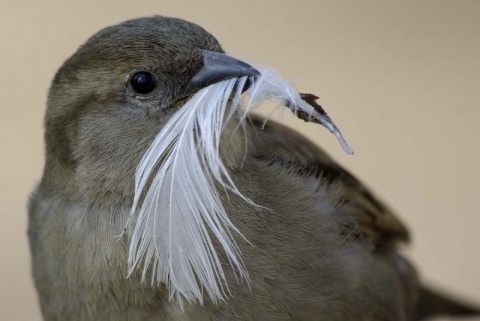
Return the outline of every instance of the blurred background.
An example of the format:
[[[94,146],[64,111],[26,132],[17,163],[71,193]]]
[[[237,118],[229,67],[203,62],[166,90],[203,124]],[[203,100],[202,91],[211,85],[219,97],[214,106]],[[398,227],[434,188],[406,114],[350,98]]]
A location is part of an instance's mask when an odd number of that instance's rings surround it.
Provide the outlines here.
[[[30,272],[29,251],[26,236],[27,217],[26,204],[30,190],[41,175],[43,163],[43,117],[48,86],[57,68],[90,36],[100,29],[127,19],[158,14],[179,17],[198,23],[216,36],[231,55],[273,66],[287,79],[296,79],[299,91],[315,93],[356,151],[354,157],[344,154],[334,137],[321,127],[285,116],[285,122],[309,136],[361,179],[395,210],[411,229],[414,242],[404,250],[418,268],[423,278],[441,289],[480,305],[480,213],[478,205],[480,188],[480,0],[430,0],[388,1],[379,0],[307,1],[194,1],[2,1],[0,15],[0,64],[2,72],[0,79],[0,139],[3,152],[0,158],[0,250],[2,257],[0,268],[0,320],[41,320]]]

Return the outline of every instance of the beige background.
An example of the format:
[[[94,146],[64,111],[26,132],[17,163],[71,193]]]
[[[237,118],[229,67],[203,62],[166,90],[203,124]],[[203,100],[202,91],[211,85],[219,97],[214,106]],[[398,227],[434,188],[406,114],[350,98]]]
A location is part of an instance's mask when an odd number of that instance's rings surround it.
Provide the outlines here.
[[[29,271],[29,256],[26,238],[26,202],[29,191],[41,174],[43,158],[42,121],[49,82],[58,67],[79,45],[100,28],[134,17],[157,14],[181,17],[198,23],[217,36],[231,54],[274,66],[284,77],[298,79],[298,89],[321,95],[321,102],[357,151],[354,157],[344,154],[332,136],[323,128],[287,118],[287,122],[305,133],[332,153],[336,159],[353,171],[389,203],[410,226],[414,236],[414,243],[406,251],[418,267],[425,279],[452,293],[480,304],[480,237],[479,233],[480,163],[480,0],[355,1],[118,1],[0,1],[0,95],[1,99],[0,134],[1,145],[0,218],[0,320],[41,320]]]

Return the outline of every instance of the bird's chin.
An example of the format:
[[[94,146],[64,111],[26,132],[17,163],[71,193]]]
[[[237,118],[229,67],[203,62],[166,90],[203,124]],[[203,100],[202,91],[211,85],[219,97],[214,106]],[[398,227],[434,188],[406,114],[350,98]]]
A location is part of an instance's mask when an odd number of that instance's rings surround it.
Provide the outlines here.
[[[236,95],[238,88],[238,86],[242,86],[241,91],[242,94],[246,92],[247,90],[251,88],[254,82],[254,78],[252,77],[248,77],[245,82],[240,81],[240,78],[237,82],[233,89],[229,99],[233,99]],[[171,104],[171,108],[181,108],[190,98],[202,89],[192,93],[179,96],[173,100]]]
[[[187,95],[179,97],[173,100],[171,104],[170,103],[171,108],[177,109],[183,106],[193,95],[193,94],[191,95]]]

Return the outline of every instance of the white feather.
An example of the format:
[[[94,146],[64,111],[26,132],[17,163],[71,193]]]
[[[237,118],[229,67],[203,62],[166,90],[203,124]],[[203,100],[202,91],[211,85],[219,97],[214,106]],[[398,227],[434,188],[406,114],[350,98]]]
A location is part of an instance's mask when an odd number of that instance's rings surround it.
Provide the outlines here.
[[[277,100],[281,105],[288,101],[293,112],[301,110],[319,121],[341,138],[340,134],[326,115],[319,115],[310,105],[303,101],[293,87],[272,70],[264,67],[256,66],[261,75],[246,93],[248,98],[241,100],[241,90],[248,78],[231,79],[204,88],[191,97],[171,118],[156,137],[138,165],[135,178],[135,198],[127,224],[137,215],[129,252],[129,274],[137,268],[142,268],[144,280],[150,270],[152,283],[166,283],[171,298],[183,305],[183,301],[204,303],[204,291],[214,303],[224,299],[229,294],[225,274],[216,249],[213,244],[213,237],[220,244],[233,270],[237,272],[241,280],[249,281],[247,269],[244,265],[241,254],[232,234],[236,233],[241,236],[241,232],[232,223],[222,203],[220,191],[225,190],[238,195],[246,202],[256,206],[250,199],[239,192],[219,154],[221,132],[228,121],[238,121],[239,126],[243,126],[248,112],[268,99]],[[342,137],[342,145],[348,147]],[[138,204],[143,196],[143,202]]]

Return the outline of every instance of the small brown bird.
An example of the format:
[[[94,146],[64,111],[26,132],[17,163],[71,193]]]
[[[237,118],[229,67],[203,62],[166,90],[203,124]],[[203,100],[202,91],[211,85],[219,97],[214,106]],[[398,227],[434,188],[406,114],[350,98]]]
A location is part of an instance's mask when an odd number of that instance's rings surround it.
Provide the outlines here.
[[[409,240],[405,226],[352,175],[333,161],[326,153],[297,133],[273,122],[265,123],[253,114],[244,119],[236,113],[227,114],[244,90],[259,88],[252,79],[263,79],[260,72],[249,65],[226,55],[217,40],[201,27],[183,20],[158,16],[128,21],[102,30],[87,41],[58,71],[50,89],[45,123],[46,161],[42,180],[33,192],[29,204],[29,234],[32,256],[32,270],[45,320],[348,320],[418,320],[438,314],[465,315],[478,313],[473,309],[421,287],[414,269],[397,251],[398,245]],[[210,107],[189,112],[206,99],[217,98],[226,113]],[[311,95],[302,95],[317,110],[310,113],[324,114]],[[308,121],[311,115],[300,110],[298,115]],[[228,88],[213,96],[214,89]]]

